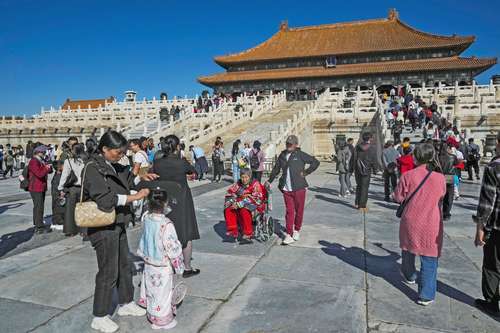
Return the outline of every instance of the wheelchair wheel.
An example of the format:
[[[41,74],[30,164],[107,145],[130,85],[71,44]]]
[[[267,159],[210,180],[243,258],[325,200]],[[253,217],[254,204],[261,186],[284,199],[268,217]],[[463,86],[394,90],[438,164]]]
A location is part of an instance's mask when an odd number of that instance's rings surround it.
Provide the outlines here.
[[[267,228],[267,233],[269,237],[270,238],[274,233],[274,221],[272,217],[271,216],[267,216],[265,223]]]

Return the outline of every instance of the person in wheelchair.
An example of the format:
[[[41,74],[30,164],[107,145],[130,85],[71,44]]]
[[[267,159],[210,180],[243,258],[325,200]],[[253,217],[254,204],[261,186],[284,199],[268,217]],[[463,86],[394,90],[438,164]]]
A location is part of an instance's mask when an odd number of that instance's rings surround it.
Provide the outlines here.
[[[240,169],[240,180],[236,183],[230,186],[225,197],[224,212],[226,227],[226,235],[232,238],[235,242],[239,235],[238,226],[241,226],[243,234],[239,244],[251,244],[253,235],[253,217],[257,212],[262,210],[264,194],[262,185],[256,180],[251,179],[252,174],[251,170],[247,168]]]

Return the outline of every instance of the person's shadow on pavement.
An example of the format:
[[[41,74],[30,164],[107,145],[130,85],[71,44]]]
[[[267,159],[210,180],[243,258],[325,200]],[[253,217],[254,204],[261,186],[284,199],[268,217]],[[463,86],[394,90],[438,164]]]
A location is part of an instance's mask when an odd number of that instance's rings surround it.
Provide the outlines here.
[[[383,247],[382,243],[373,243],[374,245],[387,252],[387,255],[375,255],[359,247],[345,247],[341,244],[329,242],[321,239],[318,243],[324,247],[321,250],[328,255],[334,256],[348,264],[368,273],[368,274],[382,278],[415,302],[418,296],[416,291],[404,283],[400,274],[401,265],[397,262],[401,257],[399,253],[390,250]],[[438,280],[437,283],[437,291],[443,295],[474,307],[474,299],[470,296],[455,288]]]
[[[32,239],[34,234],[34,227],[27,228],[29,229],[14,232],[1,235],[0,240],[0,258],[7,254],[11,251],[15,249],[23,243],[25,243]]]

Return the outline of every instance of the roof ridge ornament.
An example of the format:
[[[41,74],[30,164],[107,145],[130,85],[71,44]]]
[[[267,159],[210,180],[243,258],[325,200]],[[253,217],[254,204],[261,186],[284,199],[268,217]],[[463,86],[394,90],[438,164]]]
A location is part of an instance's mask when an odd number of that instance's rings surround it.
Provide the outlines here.
[[[280,24],[280,31],[287,31],[289,27],[288,26],[288,20],[283,20]]]
[[[395,9],[397,8],[391,8],[389,11],[388,15],[388,19],[391,20],[398,20],[399,18],[399,14],[397,10]]]

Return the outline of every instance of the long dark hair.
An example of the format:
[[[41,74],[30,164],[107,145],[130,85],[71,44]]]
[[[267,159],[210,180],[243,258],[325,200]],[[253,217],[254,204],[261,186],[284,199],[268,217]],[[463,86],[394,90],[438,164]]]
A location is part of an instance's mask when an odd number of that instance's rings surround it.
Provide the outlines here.
[[[101,138],[98,145],[98,151],[102,153],[103,152],[103,148],[106,147],[109,149],[121,149],[127,147],[127,143],[128,143],[125,137],[120,133],[116,131],[112,130],[105,132]]]
[[[258,151],[262,150],[261,149],[261,144],[257,139],[255,142],[254,140],[253,147],[253,148],[257,150]]]
[[[238,154],[239,150],[239,146],[241,142],[240,139],[237,139],[233,144],[232,150],[232,154],[233,156],[237,154]]]
[[[85,143],[86,149],[87,154],[89,157],[97,153],[97,144],[95,140],[90,138],[88,139],[87,139]]]
[[[172,154],[173,154],[177,151],[180,144],[180,141],[178,137],[174,135],[168,135],[161,144],[161,149],[165,155],[165,157],[167,157]]]
[[[73,159],[75,163],[78,163],[78,160],[85,162],[88,158],[88,156],[85,151],[85,147],[82,143],[78,143],[74,145],[73,144],[72,151],[73,155]]]

